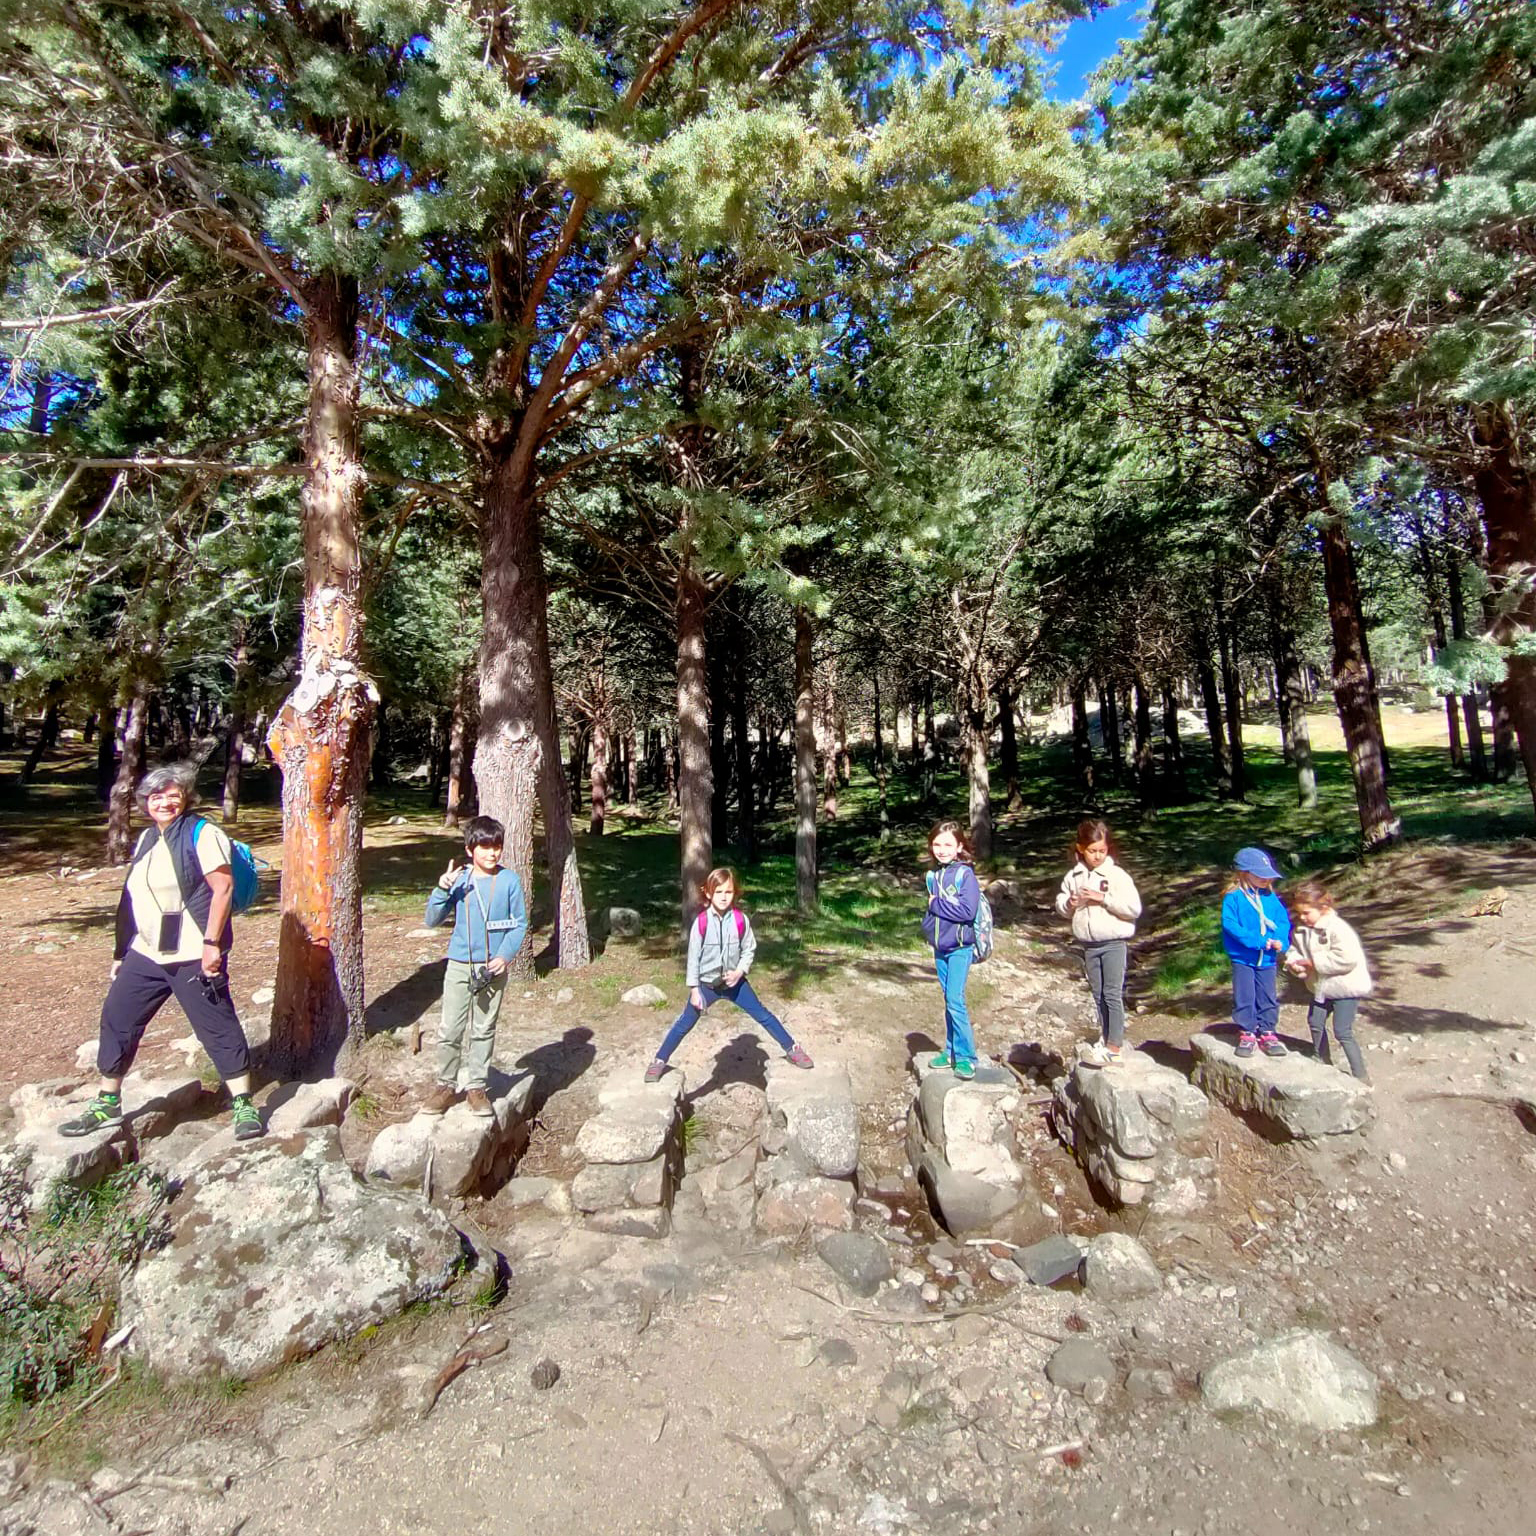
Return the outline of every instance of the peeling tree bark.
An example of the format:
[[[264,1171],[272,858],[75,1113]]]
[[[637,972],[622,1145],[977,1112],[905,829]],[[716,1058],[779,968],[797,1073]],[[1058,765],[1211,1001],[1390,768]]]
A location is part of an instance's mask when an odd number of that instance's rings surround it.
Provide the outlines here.
[[[278,711],[267,738],[283,774],[283,856],[279,956],[266,1067],[277,1076],[329,1075],[342,1057],[362,1045],[365,1027],[360,862],[372,716],[376,694],[361,672],[362,596],[361,522],[365,484],[358,443],[357,284],[351,277],[316,278],[306,290],[309,388],[306,428],[306,475],[302,495],[305,571],[300,681]]]

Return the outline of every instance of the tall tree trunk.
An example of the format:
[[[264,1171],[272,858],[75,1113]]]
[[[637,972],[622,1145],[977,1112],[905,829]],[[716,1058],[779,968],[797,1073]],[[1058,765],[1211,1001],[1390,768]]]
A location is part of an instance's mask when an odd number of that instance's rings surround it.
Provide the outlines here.
[[[1462,768],[1466,762],[1461,735],[1458,697],[1448,692],[1443,699],[1446,716],[1449,759],[1453,768]],[[1439,606],[1433,606],[1430,615],[1435,638],[1434,642],[1437,655],[1444,650],[1448,643],[1448,632],[1444,614]]]
[[[676,687],[679,750],[679,795],[681,862],[681,911],[685,925],[700,908],[702,886],[712,862],[712,810],[713,792],[706,629],[707,593],[687,555],[679,565],[676,587]]]
[[[795,612],[795,786],[796,830],[795,838],[797,906],[801,912],[808,913],[816,909],[818,902],[816,762],[813,644],[813,620],[808,610],[797,605]]]
[[[449,738],[451,730],[451,711],[446,715],[439,711],[434,713],[431,721],[428,745],[428,779],[427,783],[429,803],[436,805],[444,794],[448,764]]]
[[[62,693],[62,683],[55,681],[49,684],[44,712],[37,738],[19,773],[19,782],[25,786],[32,781],[43,759],[56,746],[59,729],[59,697]]]
[[[389,735],[389,719],[387,701],[381,699],[375,708],[370,765],[372,786],[376,788],[386,788],[391,782]]]
[[[241,780],[247,719],[242,707],[236,705],[231,715],[226,743],[226,754],[222,787],[222,819],[225,825],[237,825],[241,800]]]
[[[931,671],[925,674],[923,689],[923,730],[921,796],[923,805],[927,808],[934,799],[937,762],[937,744],[935,739],[933,678]]]
[[[1466,750],[1471,777],[1478,782],[1486,782],[1489,777],[1489,768],[1482,728],[1477,690],[1474,686],[1461,696],[1461,706],[1466,735]],[[1460,552],[1454,548],[1448,548],[1446,562],[1446,587],[1451,639],[1464,642],[1468,637],[1465,610],[1465,600]]]
[[[972,848],[977,863],[990,859],[993,845],[993,823],[990,797],[988,697],[981,692],[966,708],[966,753],[969,823]]]
[[[1119,713],[1113,684],[1101,680],[1098,694],[1101,743],[1111,781],[1118,784],[1121,778],[1123,763],[1123,749],[1119,725]]]
[[[126,709],[120,760],[109,796],[106,841],[106,859],[111,866],[127,863],[133,845],[131,824],[135,787],[144,767],[147,712],[150,689],[147,679],[139,677],[124,694],[123,703]]]
[[[476,747],[476,676],[467,664],[459,673],[449,727],[444,827],[457,827],[468,813],[474,798],[473,765]],[[531,890],[525,893],[531,901]]]
[[[569,789],[560,755],[548,631],[548,606],[539,509],[533,486],[533,467],[520,448],[491,458],[485,480],[482,526],[482,641],[480,653],[480,717],[473,765],[481,810],[504,823],[508,856],[532,903],[533,832],[535,808],[542,808],[551,892],[554,961],[562,969],[580,968],[590,962],[590,944],[572,827]],[[524,946],[517,967],[523,975],[532,972],[531,946]]]
[[[739,611],[732,629],[732,676],[730,720],[737,805],[737,842],[745,862],[755,864],[758,858],[756,817],[755,812],[756,798],[749,724],[750,659],[748,653],[749,627]]]
[[[1284,594],[1276,592],[1270,600],[1271,636],[1276,672],[1277,699],[1282,702],[1289,750],[1288,761],[1294,765],[1297,778],[1298,806],[1309,809],[1317,805],[1316,776],[1310,740],[1310,729],[1306,711],[1305,687],[1294,627],[1283,605]]]
[[[572,801],[573,813],[579,812],[583,804],[584,788],[590,745],[590,726],[586,720],[578,720],[572,729],[570,754],[567,769],[567,776]]]
[[[878,666],[872,669],[873,707],[873,748],[874,766],[877,785],[880,830],[879,841],[883,847],[890,840],[890,826],[888,796],[888,776],[881,709],[881,699],[879,671]],[[897,727],[898,751],[899,747],[899,712],[898,708]]]
[[[600,712],[592,721],[591,740],[591,798],[589,834],[593,836],[603,836],[608,802],[608,733],[605,721]]]
[[[1080,680],[1073,683],[1071,696],[1073,765],[1075,774],[1082,788],[1085,805],[1094,804],[1095,790],[1094,762],[1088,716],[1085,684]]]
[[[1335,701],[1351,763],[1364,847],[1371,849],[1393,842],[1401,835],[1401,823],[1393,812],[1386,782],[1379,720],[1372,706],[1369,678],[1362,642],[1363,624],[1351,575],[1350,547],[1346,529],[1336,516],[1329,515],[1321,534],[1325,585],[1333,643],[1333,681]]]
[[[1149,693],[1139,671],[1133,678],[1134,697],[1135,771],[1138,799],[1143,808],[1151,808],[1156,802],[1156,776],[1151,737],[1151,714]]]
[[[1219,798],[1230,798],[1232,791],[1232,775],[1227,750],[1219,689],[1210,654],[1210,642],[1208,636],[1202,636],[1197,640],[1195,661],[1211,752],[1216,791]]]
[[[1182,803],[1187,793],[1186,770],[1179,721],[1179,704],[1172,679],[1164,678],[1161,685],[1162,717],[1162,731],[1164,739],[1163,770],[1163,798],[1165,803],[1171,805]]]
[[[1007,789],[1007,808],[1011,813],[1022,809],[1023,803],[1019,779],[1019,765],[1014,695],[1011,688],[1005,685],[998,689],[997,700],[999,710],[1001,769]]]
[[[333,1073],[339,1058],[362,1044],[365,1026],[360,860],[374,691],[361,675],[362,589],[361,521],[365,481],[358,450],[357,284],[351,277],[316,278],[307,292],[308,390],[305,444],[306,472],[301,498],[305,564],[300,681],[279,710],[267,736],[282,773],[283,849],[279,951],[267,1068],[280,1077]]]
[[[1242,731],[1243,722],[1241,688],[1236,636],[1231,627],[1225,608],[1225,597],[1222,585],[1218,579],[1216,598],[1216,628],[1226,714],[1227,746],[1231,798],[1240,802],[1245,799],[1247,786]]]
[[[715,604],[712,623],[706,629],[708,690],[709,749],[712,790],[710,813],[712,847],[723,848],[730,842],[729,800],[731,792],[732,760],[728,745],[727,724],[731,714],[730,697],[733,671],[730,656],[735,641],[733,616],[729,599]]]
[[[637,733],[631,728],[625,736],[626,804],[631,807],[638,804],[639,766]]]
[[[97,798],[105,804],[109,799],[116,769],[117,732],[118,710],[114,706],[104,705],[102,709],[97,744],[96,769]]]

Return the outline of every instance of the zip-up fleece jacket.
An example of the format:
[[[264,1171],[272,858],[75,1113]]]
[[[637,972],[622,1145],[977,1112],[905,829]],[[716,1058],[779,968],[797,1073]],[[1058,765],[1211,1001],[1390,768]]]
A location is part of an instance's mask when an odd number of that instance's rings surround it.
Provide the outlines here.
[[[1233,961],[1260,969],[1274,968],[1291,937],[1291,923],[1287,909],[1272,889],[1260,892],[1240,887],[1226,894],[1221,907],[1222,942],[1225,952]],[[1267,950],[1264,945],[1270,940],[1278,940],[1282,951]]]
[[[456,915],[448,952],[449,960],[482,965],[491,957],[511,961],[521,947],[527,932],[526,906],[520,881],[515,871],[502,867],[491,878],[477,878],[478,898],[471,891],[472,873],[464,871],[447,891],[437,885],[429,895],[425,917],[426,927],[441,926],[451,910]]]
[[[1078,943],[1093,944],[1132,938],[1142,911],[1142,903],[1130,874],[1108,856],[1095,871],[1078,859],[1063,878],[1055,904],[1059,916],[1068,917],[1068,900],[1086,888],[1104,892],[1104,903],[1080,907],[1070,914],[1073,939]]]
[[[721,916],[710,905],[703,910],[704,932],[700,934],[698,916],[690,921],[686,976],[686,986],[691,989],[702,984],[714,986],[727,974],[735,971],[748,972],[755,956],[756,940],[749,919],[733,907]]]
[[[1370,995],[1373,989],[1372,977],[1358,936],[1347,922],[1334,911],[1322,913],[1319,923],[1312,926],[1300,925],[1296,927],[1286,959],[1287,964],[1294,962],[1308,963],[1314,967],[1312,981],[1315,1001],[1363,998]]]
[[[956,860],[927,874],[929,901],[922,923],[923,936],[938,954],[947,954],[976,943],[974,924],[978,913],[981,896],[978,880],[970,865]]]

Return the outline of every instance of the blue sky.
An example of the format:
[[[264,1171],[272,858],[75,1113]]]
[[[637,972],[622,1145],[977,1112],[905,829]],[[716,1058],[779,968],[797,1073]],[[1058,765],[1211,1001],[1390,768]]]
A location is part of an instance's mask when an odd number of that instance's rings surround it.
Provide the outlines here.
[[[1051,57],[1056,69],[1055,82],[1049,94],[1059,100],[1073,100],[1083,95],[1087,77],[1099,63],[1112,54],[1122,39],[1136,34],[1141,29],[1137,15],[1145,0],[1124,0],[1090,19],[1074,21],[1069,26],[1059,47]]]

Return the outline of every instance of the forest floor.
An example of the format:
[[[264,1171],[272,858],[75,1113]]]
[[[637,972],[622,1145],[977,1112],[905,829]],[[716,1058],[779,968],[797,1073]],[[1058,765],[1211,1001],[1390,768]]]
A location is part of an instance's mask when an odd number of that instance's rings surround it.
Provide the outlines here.
[[[1349,863],[1350,813],[1342,762],[1322,753],[1323,806],[1297,814],[1281,766],[1258,753],[1249,805],[1194,804],[1144,817],[1110,806],[1148,905],[1131,982],[1133,1044],[1174,1060],[1227,1006],[1209,923],[1223,862],[1242,841],[1264,841],[1301,868],[1335,871],[1341,905],[1365,938],[1381,983],[1361,1022],[1379,1113],[1371,1131],[1320,1148],[1269,1145],[1218,1107],[1222,1200],[1199,1220],[1131,1222],[1169,1279],[1160,1296],[1119,1305],[1028,1287],[1006,1299],[976,1254],[978,1290],[1001,1310],[930,1324],[845,1307],[816,1255],[684,1224],[664,1243],[603,1237],[495,1199],[478,1212],[513,1259],[512,1293],[490,1318],[509,1351],[451,1386],[425,1422],[416,1410],[424,1387],[470,1328],[465,1310],[437,1306],[255,1384],[168,1389],[134,1377],[26,1453],[60,1478],[234,1476],[221,1500],[164,1491],[149,1529],[294,1535],[347,1520],[386,1531],[627,1532],[1050,1532],[1107,1525],[1148,1533],[1523,1529],[1536,1463],[1536,1141],[1502,1100],[1501,1076],[1536,1062],[1536,848],[1522,786],[1476,789],[1453,780],[1434,749],[1395,738],[1398,800],[1412,841],[1364,866]],[[745,878],[764,947],[754,979],[814,1054],[848,1062],[861,1108],[868,1168],[900,1170],[910,1049],[934,1028],[936,990],[914,931],[920,884],[918,809],[897,780],[891,843],[879,844],[870,787],[858,782],[823,840],[825,911],[811,923],[793,916],[788,855],[775,843]],[[658,823],[618,816],[582,849],[589,907],[630,904],[648,919],[639,942],[610,945],[583,974],[539,973],[507,998],[497,1056],[510,1065],[538,1053],[548,1094],[523,1173],[569,1174],[574,1136],[614,1067],[642,1069],[682,994],[672,924],[674,836]],[[72,1073],[104,988],[116,878],[91,857],[97,828],[80,817],[85,755],[78,749],[7,818],[0,895],[0,1102],[17,1083]],[[435,1017],[443,939],[417,936],[426,889],[457,846],[408,791],[381,800],[369,823],[367,1113],[348,1118],[349,1151],[410,1109],[431,1068],[400,1044],[410,1021]],[[1050,903],[1074,811],[1051,752],[1031,754],[1024,809],[1003,819],[996,872],[1019,891],[1000,913],[998,963],[978,970],[972,998],[982,1050],[1000,1055],[1029,1042],[1061,1053],[1086,1031],[1041,1017],[1024,999],[1080,987]],[[1383,1379],[1383,1421],[1372,1431],[1322,1437],[1204,1411],[1194,1387],[1199,1370],[1255,1338],[1297,1325],[1329,1328]],[[710,1015],[677,1053],[705,1137],[736,1082],[760,1075],[764,1047],[744,1019]],[[1057,1339],[1081,1328],[1127,1365],[1169,1371],[1174,1395],[1138,1400],[1118,1389],[1096,1408],[1049,1385],[1041,1370]],[[1068,1232],[1127,1224],[1100,1206],[1041,1122],[1026,1149]],[[242,921],[234,986],[256,1029],[277,953],[274,900]],[[913,1199],[900,1206],[916,1267],[937,1236]],[[5,1426],[19,1450],[65,1411],[51,1404]],[[145,1043],[148,1068],[187,1030],[168,1011]],[[253,806],[241,829],[270,857],[273,816]],[[622,992],[650,980],[670,998],[656,1010],[623,1005]],[[528,1367],[545,1356],[561,1364],[556,1388],[534,1392]],[[1281,1032],[1304,1041],[1302,1008],[1290,1001]],[[1471,914],[1496,889],[1506,894],[1500,915]]]

